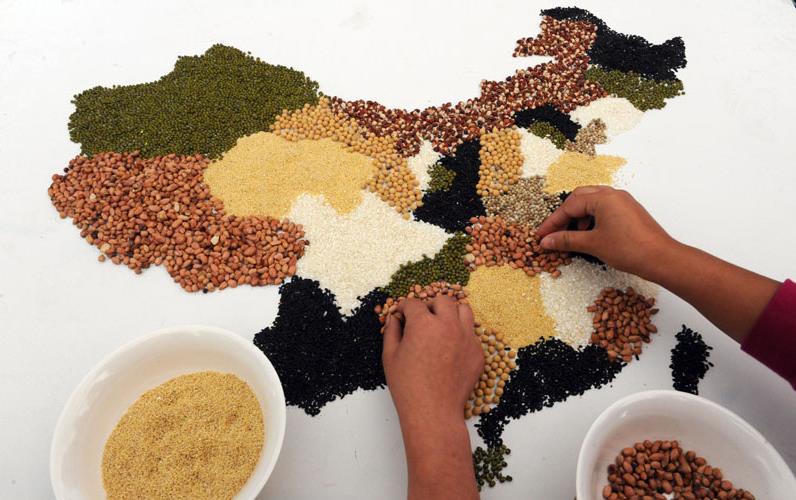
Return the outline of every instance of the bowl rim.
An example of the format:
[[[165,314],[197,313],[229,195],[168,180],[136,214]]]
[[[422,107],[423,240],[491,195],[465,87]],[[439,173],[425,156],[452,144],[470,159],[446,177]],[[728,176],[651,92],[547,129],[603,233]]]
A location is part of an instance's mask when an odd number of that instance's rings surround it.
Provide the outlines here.
[[[255,358],[260,360],[263,369],[278,382],[276,388],[279,404],[277,412],[282,415],[281,419],[284,423],[281,430],[276,436],[269,434],[269,439],[276,439],[275,456],[266,466],[264,473],[256,486],[257,495],[261,492],[273,471],[282,449],[287,426],[286,409],[286,403],[283,387],[279,375],[266,355],[256,348],[252,342],[247,341],[239,335],[227,329],[211,325],[195,324],[184,324],[160,328],[137,337],[116,348],[106,355],[86,373],[72,391],[61,409],[59,416],[53,429],[49,453],[50,484],[56,499],[66,498],[60,482],[56,482],[56,446],[60,444],[62,433],[62,429],[70,409],[75,405],[78,397],[101,370],[125,353],[155,338],[180,333],[195,333],[215,335],[226,339],[255,355]]]
[[[654,389],[632,393],[619,399],[604,409],[591,425],[582,442],[578,455],[576,470],[576,496],[580,499],[588,500],[592,498],[589,491],[584,491],[585,487],[581,483],[586,467],[584,455],[587,447],[597,438],[598,430],[614,411],[620,406],[646,399],[657,398],[671,398],[676,397],[693,401],[713,408],[746,428],[748,432],[760,440],[762,447],[766,449],[782,468],[790,472],[791,480],[796,484],[796,479],[787,464],[777,450],[761,433],[745,420],[734,412],[715,402],[704,397],[670,389]]]

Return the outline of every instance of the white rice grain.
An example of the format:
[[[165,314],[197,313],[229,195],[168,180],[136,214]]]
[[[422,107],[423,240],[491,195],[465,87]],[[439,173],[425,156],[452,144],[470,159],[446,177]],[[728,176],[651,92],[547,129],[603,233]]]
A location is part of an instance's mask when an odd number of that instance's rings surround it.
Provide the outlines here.
[[[363,201],[354,211],[341,216],[320,197],[302,194],[295,200],[287,217],[292,221],[304,225],[305,237],[310,243],[306,248],[305,255],[297,262],[297,275],[304,278],[317,280],[322,288],[327,288],[335,295],[337,303],[343,314],[348,314],[360,304],[358,297],[363,296],[378,286],[384,286],[401,264],[420,259],[424,255],[434,255],[440,250],[449,236],[443,229],[428,223],[405,219],[391,207],[369,192],[363,192]]]
[[[592,332],[592,314],[586,310],[596,299],[603,288],[610,287],[624,289],[631,287],[647,298],[657,296],[658,286],[633,275],[587,262],[579,258],[574,258],[571,264],[560,268],[561,276],[553,279],[547,272],[541,275],[541,291],[543,303],[547,314],[553,318],[558,338],[574,347],[584,346],[589,343]]]
[[[420,189],[424,191],[427,189],[430,178],[428,169],[440,159],[442,155],[434,150],[432,144],[428,141],[424,140],[421,144],[419,151],[417,154],[407,159],[408,165],[410,169],[420,184]]]
[[[570,115],[573,120],[584,126],[594,119],[601,119],[606,125],[606,136],[611,137],[623,133],[635,127],[641,119],[644,113],[636,108],[631,102],[624,98],[614,97],[609,96],[595,100],[584,106],[581,106],[572,111]]]
[[[541,176],[546,175],[548,167],[558,159],[564,152],[558,149],[549,139],[541,138],[531,133],[524,129],[518,128],[521,138],[520,148],[523,158],[522,177]]]

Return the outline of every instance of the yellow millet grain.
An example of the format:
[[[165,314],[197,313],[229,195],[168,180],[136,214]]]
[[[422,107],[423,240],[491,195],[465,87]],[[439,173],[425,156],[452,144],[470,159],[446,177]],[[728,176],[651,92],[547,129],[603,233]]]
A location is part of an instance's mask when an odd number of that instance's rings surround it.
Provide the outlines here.
[[[295,199],[302,193],[323,195],[326,202],[340,214],[349,213],[360,204],[362,186],[373,174],[375,169],[371,159],[361,154],[349,151],[341,144],[330,139],[289,141],[273,133],[261,132],[239,139],[235,147],[226,152],[222,158],[210,164],[204,174],[204,179],[214,196],[222,199],[226,212],[239,216],[259,215],[280,218],[288,213]]]
[[[468,294],[468,300],[474,313],[476,321],[483,325],[487,325],[503,335],[505,343],[516,349],[532,344],[540,338],[555,336],[555,325],[553,319],[546,314],[540,288],[540,280],[538,276],[531,277],[520,270],[515,270],[508,266],[481,266],[471,273],[469,281],[465,288]]]
[[[520,148],[521,144],[521,136],[516,128],[506,128],[482,133],[481,139],[479,178],[476,188],[477,193],[481,196],[489,194],[496,196],[505,192],[521,177],[523,164],[523,156]]]
[[[608,185],[612,184],[614,173],[627,162],[621,157],[601,155],[593,156],[576,152],[566,151],[547,169],[545,190],[549,193],[558,193],[562,191],[571,191],[579,186],[588,185]]]
[[[259,460],[264,441],[263,415],[257,398],[246,382],[231,374],[207,371],[176,377],[144,393],[123,415],[105,444],[102,465],[103,483],[108,499],[231,499],[244,486]]]
[[[334,113],[329,104],[329,99],[324,97],[314,106],[306,105],[300,109],[292,111],[285,110],[276,119],[271,128],[274,133],[290,141],[298,141],[304,139],[317,140],[327,138],[345,145],[349,151],[362,154],[372,159],[376,167],[375,172],[367,181],[361,184],[374,193],[408,219],[410,211],[422,205],[422,193],[419,182],[409,167],[407,159],[401,156],[396,147],[396,138],[392,136],[377,136],[358,124],[355,120],[342,113]]]

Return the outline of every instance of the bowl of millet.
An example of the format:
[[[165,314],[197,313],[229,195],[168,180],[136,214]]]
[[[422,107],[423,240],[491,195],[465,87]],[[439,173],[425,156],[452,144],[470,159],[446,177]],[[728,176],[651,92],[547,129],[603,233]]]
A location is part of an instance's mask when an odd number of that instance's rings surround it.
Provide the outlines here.
[[[204,498],[254,499],[262,489],[274,468],[283,443],[286,421],[286,404],[279,377],[266,356],[240,335],[215,327],[194,325],[167,328],[142,336],[111,353],[86,375],[68,399],[55,427],[50,453],[50,477],[55,497],[59,499]]]
[[[594,421],[584,440],[578,457],[576,487],[578,500],[642,498],[664,499],[677,498],[689,499],[706,498],[739,499],[743,500],[791,498],[796,489],[796,479],[776,449],[753,427],[737,415],[721,406],[702,397],[672,390],[653,390],[632,394],[613,403]]]

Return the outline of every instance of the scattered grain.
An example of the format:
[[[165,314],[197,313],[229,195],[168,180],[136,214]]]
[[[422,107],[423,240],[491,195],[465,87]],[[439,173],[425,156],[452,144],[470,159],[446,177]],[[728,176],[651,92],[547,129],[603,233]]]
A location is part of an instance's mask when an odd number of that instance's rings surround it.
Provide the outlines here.
[[[610,287],[602,290],[593,305],[588,306],[587,311],[592,314],[593,332],[591,338],[591,342],[606,349],[610,360],[620,358],[627,363],[641,354],[643,343],[649,343],[651,334],[657,333],[657,328],[651,321],[651,317],[659,311],[653,307],[656,301],[654,297],[646,298],[639,294],[631,287],[623,291]]]
[[[712,347],[706,344],[700,334],[682,324],[682,330],[676,334],[677,344],[671,351],[671,369],[674,389],[698,395],[698,384],[713,364],[708,361]]]
[[[595,156],[596,152],[595,148],[596,144],[604,144],[607,140],[605,123],[599,119],[594,119],[579,131],[574,142],[568,140],[565,146],[565,150],[582,153],[591,156]]]
[[[523,158],[523,166],[522,177],[541,176],[546,175],[548,167],[556,161],[564,152],[555,146],[549,139],[542,138],[524,129],[518,129],[521,139],[520,147]]]
[[[596,119],[602,120],[606,126],[605,132],[608,137],[612,137],[630,130],[638,124],[643,116],[644,112],[636,108],[631,102],[624,98],[610,96],[595,100],[583,106],[578,107],[571,112],[571,118],[582,125],[587,124]]]
[[[534,230],[562,203],[558,195],[548,193],[544,191],[545,179],[539,175],[529,178],[519,179],[506,193],[498,196],[488,195],[483,196],[483,201],[488,216],[499,216],[511,224],[527,226]]]
[[[481,132],[481,138],[479,180],[475,190],[480,197],[489,194],[495,196],[504,193],[518,180],[522,172],[522,154],[520,148],[521,137],[515,128],[506,128],[501,130],[494,129],[490,132]]]

